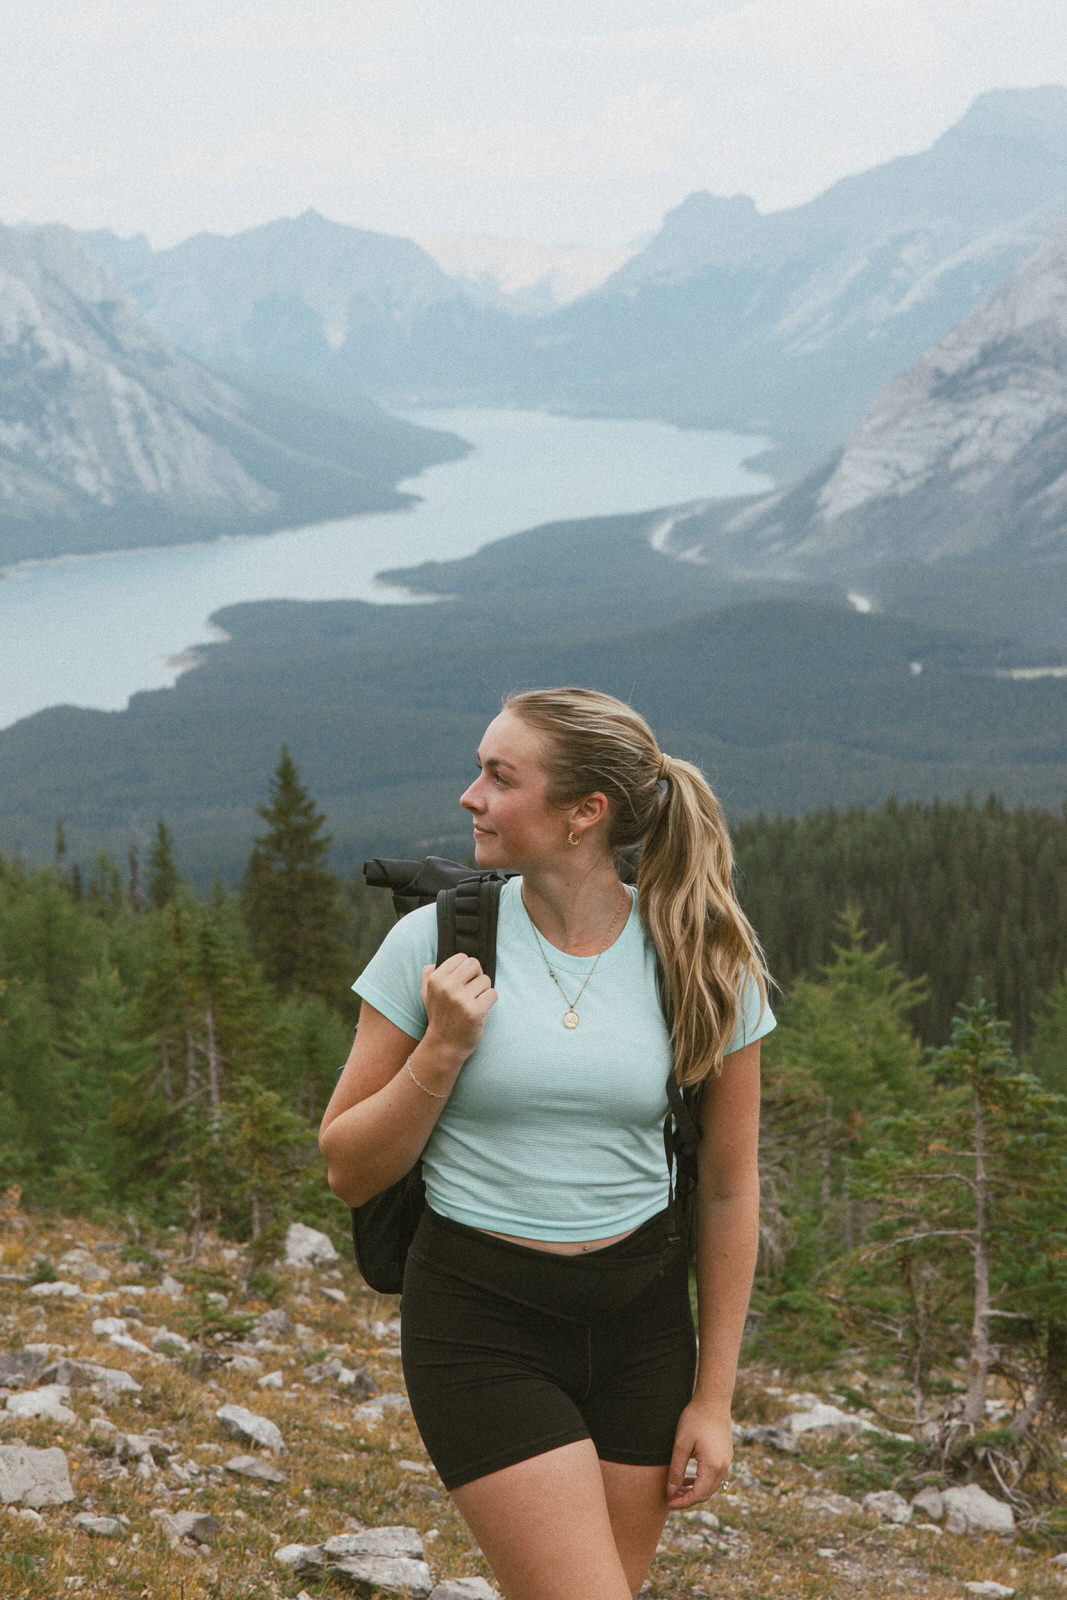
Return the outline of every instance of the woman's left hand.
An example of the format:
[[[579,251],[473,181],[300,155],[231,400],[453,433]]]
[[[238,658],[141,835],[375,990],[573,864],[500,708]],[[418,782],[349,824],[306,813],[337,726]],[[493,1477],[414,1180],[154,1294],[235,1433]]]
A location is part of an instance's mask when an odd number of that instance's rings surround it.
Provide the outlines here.
[[[695,1399],[690,1402],[682,1413],[676,1431],[674,1448],[667,1476],[667,1498],[670,1509],[686,1510],[707,1500],[720,1488],[726,1479],[733,1454],[732,1431],[729,1407]],[[690,1461],[696,1464],[695,1476],[685,1477]]]

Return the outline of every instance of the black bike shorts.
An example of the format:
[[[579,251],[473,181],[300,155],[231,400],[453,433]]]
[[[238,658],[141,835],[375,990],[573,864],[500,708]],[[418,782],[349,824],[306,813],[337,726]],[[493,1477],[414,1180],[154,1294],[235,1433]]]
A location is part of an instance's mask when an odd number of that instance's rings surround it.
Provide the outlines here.
[[[590,1437],[605,1462],[668,1466],[678,1418],[691,1396],[695,1372],[695,1342],[685,1246],[672,1236],[668,1212],[660,1213],[616,1244],[578,1255],[561,1255],[505,1241],[440,1216],[427,1208],[408,1256],[401,1309],[403,1367],[410,1402],[422,1439],[447,1489],[454,1489],[485,1475],[569,1443]]]

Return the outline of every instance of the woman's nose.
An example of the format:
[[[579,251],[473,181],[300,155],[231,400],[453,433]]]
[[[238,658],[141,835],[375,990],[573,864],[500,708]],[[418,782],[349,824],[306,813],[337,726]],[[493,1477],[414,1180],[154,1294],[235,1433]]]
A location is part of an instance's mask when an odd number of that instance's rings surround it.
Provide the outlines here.
[[[477,779],[469,785],[461,796],[460,801],[461,807],[473,811],[478,810],[478,801],[476,792],[477,788]]]

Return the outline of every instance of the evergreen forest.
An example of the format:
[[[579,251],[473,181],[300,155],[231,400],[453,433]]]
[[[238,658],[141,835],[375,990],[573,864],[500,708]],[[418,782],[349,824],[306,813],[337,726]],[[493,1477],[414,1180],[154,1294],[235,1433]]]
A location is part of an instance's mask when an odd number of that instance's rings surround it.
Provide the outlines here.
[[[748,1348],[801,1373],[850,1348],[907,1373],[913,1434],[1047,1500],[1063,1496],[1062,1460],[1049,1443],[1067,1419],[1067,845],[1067,813],[1007,808],[993,799],[747,820],[735,830],[738,885],[780,987],[772,999],[780,1024],[764,1043],[763,1223]],[[206,1228],[246,1243],[263,1272],[294,1217],[345,1238],[348,1214],[328,1192],[315,1141],[317,1122],[350,1046],[358,1005],[348,986],[393,919],[389,896],[332,870],[328,824],[285,749],[258,806],[260,828],[239,883],[196,895],[181,873],[181,844],[161,818],[148,851],[73,860],[59,823],[53,863],[40,868],[0,855],[0,1174],[33,1207],[137,1219],[137,1226],[185,1234],[192,1256]],[[1012,1400],[988,1423],[990,1385]],[[966,1393],[944,1374],[966,1371]]]

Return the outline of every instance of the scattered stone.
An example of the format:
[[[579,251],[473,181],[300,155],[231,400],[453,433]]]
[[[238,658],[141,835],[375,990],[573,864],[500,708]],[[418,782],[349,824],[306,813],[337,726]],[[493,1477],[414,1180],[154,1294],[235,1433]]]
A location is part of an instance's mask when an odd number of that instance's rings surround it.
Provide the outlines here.
[[[163,1278],[160,1287],[162,1292],[170,1298],[175,1300],[183,1298],[185,1292],[182,1284],[167,1273]]]
[[[247,1354],[237,1353],[230,1358],[229,1365],[232,1370],[249,1375],[255,1375],[263,1372],[263,1364],[258,1358]]]
[[[225,1404],[216,1411],[216,1417],[225,1431],[233,1437],[262,1446],[267,1449],[280,1451],[285,1448],[281,1433],[275,1424],[267,1418],[260,1417],[243,1407]]]
[[[94,1336],[103,1337],[109,1337],[116,1334],[125,1334],[127,1327],[126,1321],[120,1317],[109,1316],[93,1319],[90,1331]]]
[[[42,1376],[48,1382],[65,1384],[75,1387],[85,1385],[99,1385],[101,1389],[114,1393],[139,1393],[142,1386],[124,1369],[113,1369],[90,1362],[80,1362],[63,1357],[46,1368]]]
[[[844,1412],[839,1407],[819,1402],[809,1410],[788,1415],[783,1424],[796,1436],[814,1430],[834,1438],[850,1438],[862,1431],[876,1431],[870,1423],[854,1414]]]
[[[982,1600],[1010,1600],[1016,1593],[1015,1589],[1006,1586],[994,1581],[968,1581],[963,1585],[967,1593]]]
[[[39,1349],[26,1349],[18,1351],[8,1351],[0,1352],[0,1386],[13,1388],[33,1385],[41,1376],[48,1362],[47,1354]]]
[[[65,1504],[75,1497],[70,1481],[66,1454],[60,1448],[37,1449],[21,1446],[0,1445],[0,1502],[11,1505],[21,1505],[36,1509],[44,1505]]]
[[[191,1344],[181,1335],[163,1327],[154,1334],[151,1343],[152,1350],[164,1354],[189,1354],[193,1351]]]
[[[794,1433],[785,1428],[760,1425],[753,1425],[740,1428],[739,1436],[742,1443],[767,1445],[781,1452],[795,1455],[800,1454],[800,1445]]]
[[[372,1425],[379,1423],[386,1413],[401,1414],[410,1413],[410,1405],[405,1394],[389,1392],[377,1396],[356,1408],[352,1414],[353,1420]]]
[[[124,1537],[129,1533],[128,1524],[118,1518],[81,1513],[74,1518],[74,1525],[93,1537],[110,1538]]]
[[[935,1523],[939,1522],[945,1514],[945,1507],[942,1492],[933,1486],[928,1486],[914,1496],[911,1502],[912,1508]]]
[[[288,1265],[311,1267],[331,1264],[339,1259],[338,1253],[331,1240],[326,1234],[300,1223],[292,1223],[288,1229],[285,1245],[285,1259]]]
[[[117,1434],[114,1444],[115,1455],[124,1462],[139,1461],[149,1458],[158,1465],[166,1465],[174,1455],[178,1454],[178,1448],[172,1445],[155,1435],[139,1435],[131,1434]]]
[[[256,1322],[256,1331],[258,1336],[274,1337],[287,1335],[293,1333],[293,1324],[287,1313],[282,1308],[276,1308],[263,1313]]]
[[[947,1531],[958,1534],[991,1532],[1010,1533],[1014,1527],[1014,1513],[1008,1504],[997,1499],[975,1484],[948,1488],[943,1494]]]
[[[858,1503],[849,1497],[832,1491],[827,1491],[810,1498],[808,1503],[814,1509],[835,1516],[843,1516],[857,1514],[861,1508]]]
[[[862,1504],[864,1508],[870,1510],[884,1520],[901,1525],[909,1522],[912,1515],[912,1508],[904,1497],[894,1490],[867,1492],[863,1497]]]
[[[281,1370],[275,1370],[258,1379],[258,1386],[262,1389],[281,1390],[284,1386],[284,1377]]]
[[[401,1527],[384,1527],[335,1536],[325,1542],[326,1572],[344,1578],[358,1586],[428,1597],[434,1586],[423,1552],[422,1540],[416,1529]]]
[[[1063,1552],[1050,1558],[1050,1563],[1059,1569],[1067,1571],[1067,1552]]]
[[[343,1291],[337,1288],[325,1286],[321,1286],[320,1291],[322,1294],[336,1304],[344,1305],[348,1304],[348,1297]]]
[[[400,1470],[421,1475],[427,1474],[433,1469],[426,1463],[402,1458],[397,1461],[397,1466]]]
[[[333,1357],[323,1362],[309,1364],[305,1369],[303,1375],[306,1380],[315,1384],[330,1382],[359,1398],[368,1398],[378,1394],[379,1386],[371,1374],[364,1368],[348,1369],[339,1358]]]
[[[80,1297],[83,1293],[81,1286],[64,1280],[59,1280],[52,1282],[37,1283],[30,1286],[28,1292],[38,1298],[73,1298]]]
[[[70,1387],[64,1384],[53,1383],[28,1391],[9,1395],[5,1406],[9,1413],[24,1418],[35,1417],[69,1425],[78,1423],[80,1419],[64,1402],[70,1400]]]
[[[238,1456],[225,1463],[226,1470],[240,1476],[267,1483],[284,1484],[287,1480],[285,1475],[266,1461],[254,1456]]]
[[[702,1510],[683,1513],[683,1520],[688,1524],[699,1527],[710,1532],[719,1532],[721,1528],[720,1520],[714,1513]]]
[[[432,1589],[429,1600],[501,1600],[500,1593],[480,1577],[446,1580]]]
[[[151,1515],[157,1519],[167,1536],[175,1542],[187,1539],[202,1545],[211,1545],[221,1531],[221,1525],[215,1518],[203,1513],[188,1511],[170,1513],[163,1509],[153,1509]]]
[[[121,1349],[155,1359],[152,1351],[143,1343],[123,1333],[110,1334],[109,1342]]]

